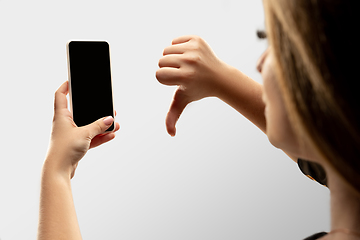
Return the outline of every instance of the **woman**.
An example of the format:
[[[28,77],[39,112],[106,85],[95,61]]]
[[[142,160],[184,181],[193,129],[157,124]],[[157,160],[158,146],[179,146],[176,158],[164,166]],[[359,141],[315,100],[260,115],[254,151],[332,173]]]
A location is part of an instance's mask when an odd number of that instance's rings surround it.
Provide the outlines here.
[[[178,85],[166,119],[167,132],[174,137],[176,131],[175,124],[187,104],[205,97],[214,96],[218,97],[232,106],[265,132],[273,145],[281,149],[294,159],[307,159],[312,162],[298,161],[305,170],[314,169],[321,165],[326,173],[326,181],[331,193],[331,230],[328,234],[324,233],[315,234],[307,239],[360,239],[360,114],[358,107],[360,102],[356,69],[359,61],[354,59],[360,52],[358,46],[349,35],[357,26],[359,5],[358,1],[342,0],[327,1],[323,0],[264,0],[267,34],[269,43],[269,47],[260,58],[257,67],[263,78],[263,86],[250,79],[242,73],[218,59],[204,40],[195,36],[184,36],[173,40],[172,45],[164,49],[163,56],[159,61],[159,69],[156,74],[158,80],[165,85]]]
[[[263,86],[252,80],[241,72],[218,59],[204,40],[195,36],[185,36],[174,39],[172,45],[164,49],[164,55],[159,61],[159,69],[155,75],[162,84],[179,86],[176,91],[166,119],[166,126],[170,135],[176,135],[175,123],[188,103],[210,96],[216,96],[232,106],[265,132],[273,145],[283,150],[297,162],[298,158],[311,160],[319,165],[304,162],[307,170],[321,165],[327,174],[327,184],[331,192],[331,232],[315,234],[307,239],[318,239],[345,240],[360,239],[360,117],[357,106],[360,101],[357,91],[354,70],[358,61],[353,61],[353,56],[359,53],[358,47],[348,35],[355,29],[357,22],[358,1],[342,0],[264,0],[264,4],[269,47],[259,60],[257,67],[264,80]],[[79,161],[90,147],[99,145],[114,138],[113,133],[101,135],[112,122],[112,118],[101,119],[87,127],[76,128],[68,112],[66,99],[67,82],[60,87],[55,96],[55,113],[50,147],[44,164],[42,182],[40,210],[39,239],[81,239],[72,199],[70,182]],[[116,130],[120,128],[117,123]]]

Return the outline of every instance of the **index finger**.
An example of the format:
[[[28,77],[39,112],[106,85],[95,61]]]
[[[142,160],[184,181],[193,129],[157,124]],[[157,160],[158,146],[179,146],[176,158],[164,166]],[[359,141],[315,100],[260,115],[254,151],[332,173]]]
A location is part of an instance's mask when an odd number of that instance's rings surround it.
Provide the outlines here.
[[[186,44],[184,43],[179,44],[181,43],[174,45],[173,45],[166,47],[163,51],[163,56],[169,55],[172,54],[183,54],[185,51],[185,47],[182,45]]]
[[[65,108],[67,108],[67,100],[66,95],[67,95],[69,90],[68,89],[68,81],[66,81],[59,87],[55,93],[55,97],[54,104],[55,111],[58,110]]]
[[[172,44],[173,45],[187,42],[196,37],[192,35],[186,35],[184,36],[183,36],[173,39]]]

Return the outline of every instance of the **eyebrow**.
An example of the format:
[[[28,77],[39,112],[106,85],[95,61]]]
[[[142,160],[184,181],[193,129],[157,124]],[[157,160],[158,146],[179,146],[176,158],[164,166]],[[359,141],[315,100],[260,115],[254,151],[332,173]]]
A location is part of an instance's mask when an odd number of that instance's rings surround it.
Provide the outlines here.
[[[266,39],[267,37],[267,35],[265,31],[263,30],[257,30],[256,33],[258,38],[261,39]]]

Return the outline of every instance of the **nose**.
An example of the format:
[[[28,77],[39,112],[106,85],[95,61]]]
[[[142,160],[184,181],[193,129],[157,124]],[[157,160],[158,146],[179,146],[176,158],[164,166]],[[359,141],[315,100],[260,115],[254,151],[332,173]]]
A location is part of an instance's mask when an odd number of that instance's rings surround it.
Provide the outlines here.
[[[257,70],[260,74],[262,71],[263,65],[267,55],[269,51],[269,48],[267,48],[260,57],[257,62],[256,67]]]

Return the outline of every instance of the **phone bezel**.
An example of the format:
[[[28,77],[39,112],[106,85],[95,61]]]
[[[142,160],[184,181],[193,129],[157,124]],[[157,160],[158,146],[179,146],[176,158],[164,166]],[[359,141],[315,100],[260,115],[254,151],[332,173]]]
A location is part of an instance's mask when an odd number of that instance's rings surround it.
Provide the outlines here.
[[[70,109],[72,120],[73,118],[73,111],[72,98],[71,79],[70,60],[69,44],[72,42],[106,42],[108,46],[109,50],[109,54],[110,72],[110,81],[111,87],[112,99],[111,97],[113,107],[112,111],[113,111],[112,116],[114,119],[113,129],[111,130],[106,130],[105,133],[108,132],[114,132],[115,130],[115,119],[114,100],[113,84],[112,73],[112,69],[111,52],[110,43],[106,40],[98,40],[78,39],[72,39],[68,41],[67,41],[66,45],[67,59],[68,79],[69,98],[70,102]]]

